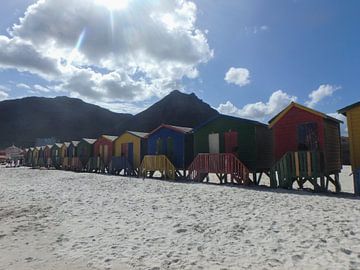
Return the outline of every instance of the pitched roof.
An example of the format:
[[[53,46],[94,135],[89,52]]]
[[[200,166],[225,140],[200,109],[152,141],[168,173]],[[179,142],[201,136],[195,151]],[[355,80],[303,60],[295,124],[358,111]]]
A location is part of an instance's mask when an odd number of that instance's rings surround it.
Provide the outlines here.
[[[222,118],[230,119],[241,122],[255,125],[259,125],[267,127],[267,125],[263,123],[253,120],[242,118],[232,116],[223,114],[219,114],[210,118],[204,122],[195,127],[194,126],[193,132],[197,131],[197,130],[206,125],[217,119]]]
[[[66,145],[64,146],[68,147],[70,146],[70,142],[65,142],[61,145]]]
[[[115,141],[118,137],[118,136],[104,135],[100,136],[103,137],[111,141]]]
[[[269,121],[269,126],[270,128],[274,126],[289,110],[295,107],[299,109],[304,110],[310,113],[329,120],[334,121],[338,123],[343,123],[343,122],[337,119],[325,114],[310,108],[304,106],[295,102],[291,102],[288,106],[284,108],[281,112],[276,115],[271,119]]]
[[[56,143],[52,146],[58,146],[56,147],[61,148],[62,146],[62,144],[60,143]]]
[[[82,140],[88,143],[89,144],[94,144],[96,141],[96,139],[83,138]]]
[[[161,125],[152,131],[146,136],[148,136],[152,134],[158,130],[162,128],[165,128],[173,130],[177,132],[184,133],[182,134],[190,133],[193,129],[188,127],[172,126],[174,125],[161,124]]]
[[[81,141],[71,141],[71,144],[75,146],[76,148],[80,142]]]
[[[348,111],[353,108],[360,106],[360,102],[356,102],[356,103],[350,105],[343,108],[339,110],[338,109],[338,113],[342,114],[346,116],[347,112]]]
[[[138,137],[143,138],[147,137],[149,133],[142,132],[130,131],[125,131],[133,135]]]

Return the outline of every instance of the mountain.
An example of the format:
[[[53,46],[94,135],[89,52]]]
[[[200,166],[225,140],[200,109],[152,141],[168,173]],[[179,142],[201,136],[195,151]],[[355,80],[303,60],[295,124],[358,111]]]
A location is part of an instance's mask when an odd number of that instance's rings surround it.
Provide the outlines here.
[[[13,144],[20,146],[32,146],[37,138],[46,138],[55,137],[58,141],[75,140],[84,137],[97,137],[102,134],[111,132],[113,128],[122,122],[124,122],[133,117],[131,114],[125,114],[115,113],[95,105],[86,103],[81,100],[67,97],[46,98],[40,97],[28,97],[22,99],[8,100],[0,102],[0,149]]]
[[[37,138],[48,138],[55,137],[58,142],[62,141],[77,140],[84,137],[95,138],[103,134],[107,134],[118,135],[127,130],[143,131],[148,132],[152,130],[162,123],[191,127],[195,126],[219,113],[193,94],[185,94],[175,90],[158,102],[139,114],[135,115],[119,113],[115,113],[95,105],[86,103],[81,100],[67,97],[46,98],[40,97],[29,97],[21,99],[12,100],[8,100],[0,102],[0,149],[13,144],[23,147],[33,146]]]
[[[173,125],[189,127],[194,127],[199,124],[218,114],[216,110],[212,108],[197,97],[194,93],[190,94],[184,94],[177,90],[175,90],[161,100],[154,104],[152,106],[136,115],[128,121],[122,126],[119,125],[114,131],[119,134],[125,130],[131,130],[148,132],[154,129],[163,123]]]

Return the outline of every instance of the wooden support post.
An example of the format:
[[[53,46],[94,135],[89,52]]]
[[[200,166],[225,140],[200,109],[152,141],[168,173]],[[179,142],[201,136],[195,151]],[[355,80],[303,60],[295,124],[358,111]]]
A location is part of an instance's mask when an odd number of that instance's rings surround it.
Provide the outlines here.
[[[320,178],[320,183],[321,187],[324,191],[327,190],[327,186],[325,184],[325,178],[326,177],[322,176]]]
[[[336,191],[337,193],[341,192],[341,185],[339,179],[339,175],[337,172],[335,175],[335,183]]]

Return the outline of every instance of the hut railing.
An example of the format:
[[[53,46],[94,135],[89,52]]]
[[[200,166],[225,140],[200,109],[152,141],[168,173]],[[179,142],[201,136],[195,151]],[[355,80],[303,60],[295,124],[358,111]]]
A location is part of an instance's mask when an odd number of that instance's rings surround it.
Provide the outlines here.
[[[275,164],[271,169],[270,174],[270,181],[271,187],[278,187],[290,188],[295,180],[300,179],[314,179],[324,176],[323,161],[323,153],[320,151],[296,151],[294,152],[288,152],[278,161]]]
[[[238,182],[243,184],[247,184],[250,182],[249,175],[249,170],[234,154],[230,153],[199,153],[188,168],[189,176],[190,180],[197,180],[201,181],[204,176],[210,173],[229,175]]]
[[[156,171],[159,171],[166,177],[174,180],[176,176],[176,169],[175,167],[168,158],[164,155],[145,155],[139,168],[139,176],[144,177],[146,177],[148,172],[153,173]]]

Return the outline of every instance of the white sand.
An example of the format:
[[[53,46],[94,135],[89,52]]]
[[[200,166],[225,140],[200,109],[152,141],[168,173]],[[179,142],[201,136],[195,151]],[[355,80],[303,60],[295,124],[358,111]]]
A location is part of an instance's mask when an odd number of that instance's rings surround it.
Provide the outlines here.
[[[287,192],[278,190],[238,188],[200,184],[185,184],[154,180],[133,179],[92,174],[79,174],[68,172],[24,169],[0,169],[0,269],[189,269],[360,269],[360,201],[349,197],[316,195],[308,192]],[[343,186],[351,191],[352,179],[342,177]]]

